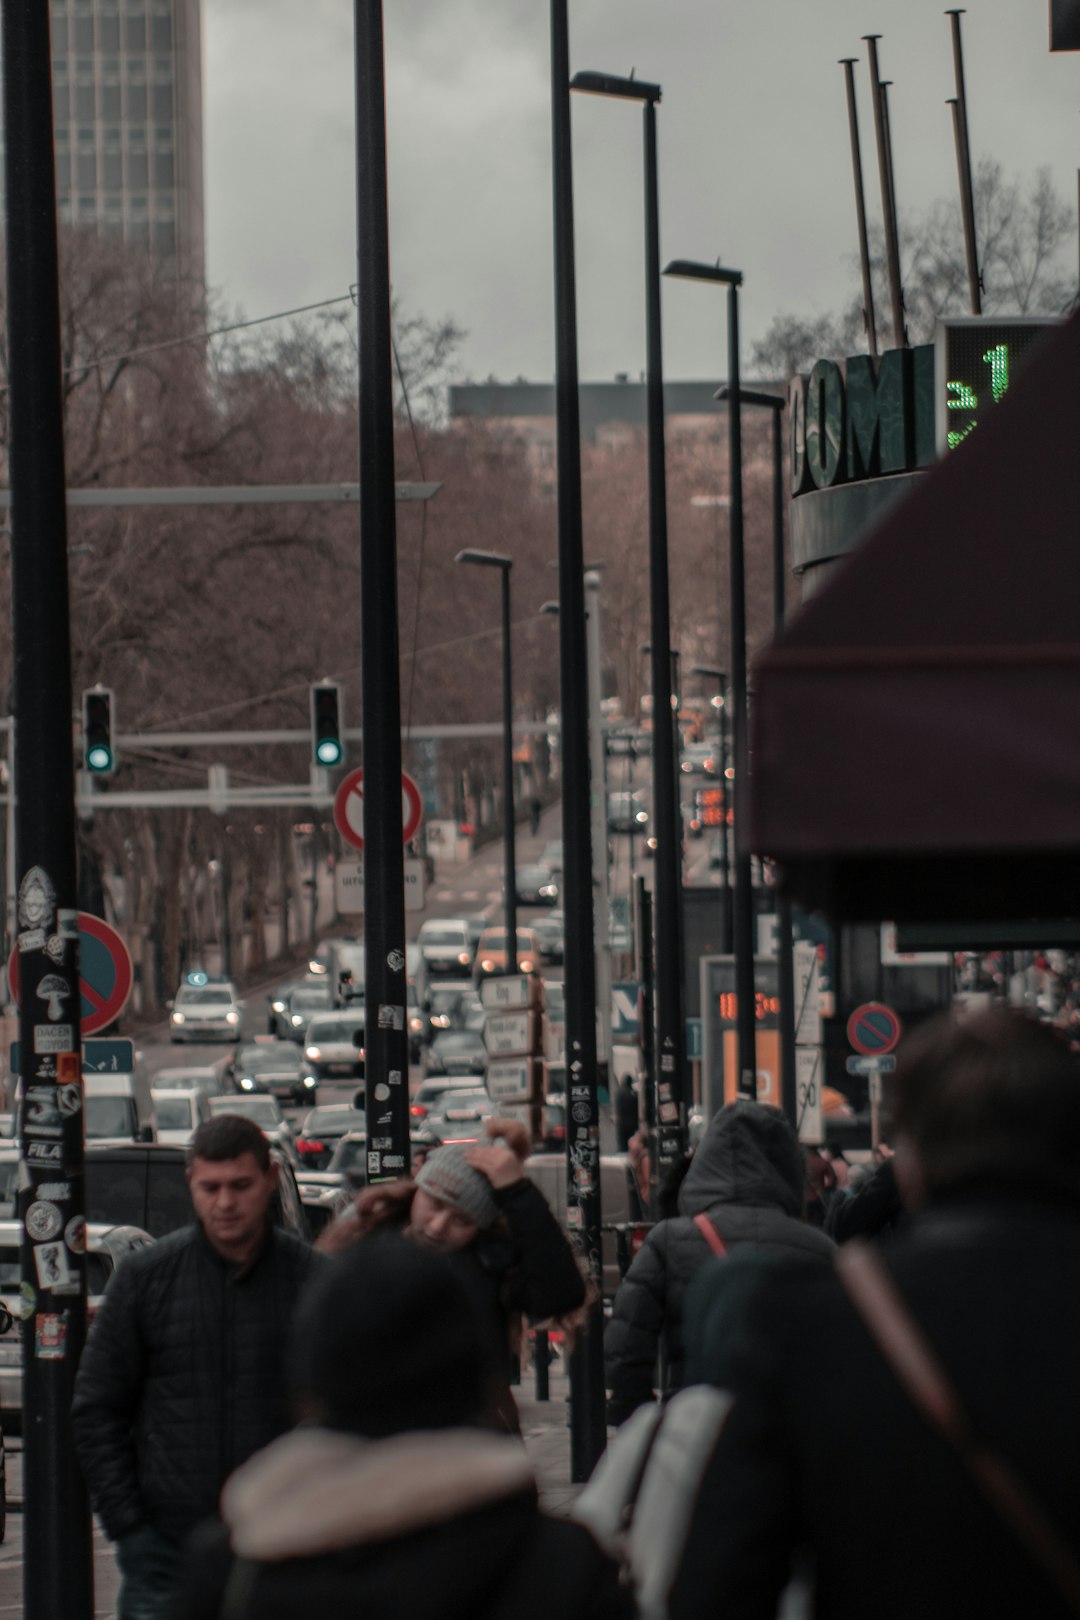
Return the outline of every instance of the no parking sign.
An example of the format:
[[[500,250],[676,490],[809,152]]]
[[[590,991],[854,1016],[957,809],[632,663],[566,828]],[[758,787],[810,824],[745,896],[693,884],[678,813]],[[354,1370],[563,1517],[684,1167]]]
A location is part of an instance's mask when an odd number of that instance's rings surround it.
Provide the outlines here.
[[[81,911],[77,913],[79,933],[80,1017],[81,1032],[84,1037],[106,1028],[118,1018],[130,996],[133,978],[132,961],[125,942],[116,929],[101,919]],[[12,998],[19,1003],[19,958],[17,947],[12,950],[8,963],[8,979]]]

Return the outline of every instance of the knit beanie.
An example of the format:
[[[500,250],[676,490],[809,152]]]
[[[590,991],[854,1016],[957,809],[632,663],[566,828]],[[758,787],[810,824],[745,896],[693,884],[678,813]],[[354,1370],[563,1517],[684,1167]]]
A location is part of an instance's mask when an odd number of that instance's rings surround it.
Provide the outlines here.
[[[444,1202],[476,1224],[482,1230],[492,1225],[499,1213],[491,1185],[485,1176],[468,1163],[465,1150],[458,1145],[443,1145],[428,1156],[415,1177],[417,1185],[431,1196]]]

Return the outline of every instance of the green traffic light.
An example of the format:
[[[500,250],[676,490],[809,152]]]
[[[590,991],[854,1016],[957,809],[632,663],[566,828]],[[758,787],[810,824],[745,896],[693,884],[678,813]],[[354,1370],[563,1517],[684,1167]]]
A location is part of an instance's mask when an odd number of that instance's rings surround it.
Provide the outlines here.
[[[89,770],[93,772],[104,773],[111,769],[113,762],[112,752],[102,744],[95,744],[88,748],[86,755],[86,763]]]
[[[342,744],[336,737],[328,737],[320,740],[317,745],[316,752],[318,763],[324,766],[331,767],[340,763],[343,756]]]

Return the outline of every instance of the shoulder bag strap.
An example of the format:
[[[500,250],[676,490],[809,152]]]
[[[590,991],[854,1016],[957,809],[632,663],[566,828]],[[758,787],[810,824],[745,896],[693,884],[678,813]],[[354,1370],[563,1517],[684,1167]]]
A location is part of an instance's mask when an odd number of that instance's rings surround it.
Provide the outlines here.
[[[871,1246],[858,1240],[839,1248],[834,1262],[842,1286],[912,1402],[954,1448],[985,1500],[1008,1526],[1074,1613],[1080,1615],[1080,1565],[1066,1542],[1004,1458],[977,1438],[945,1371]]]
[[[693,1218],[695,1225],[715,1255],[719,1257],[725,1257],[728,1251],[723,1239],[705,1213],[700,1213]]]

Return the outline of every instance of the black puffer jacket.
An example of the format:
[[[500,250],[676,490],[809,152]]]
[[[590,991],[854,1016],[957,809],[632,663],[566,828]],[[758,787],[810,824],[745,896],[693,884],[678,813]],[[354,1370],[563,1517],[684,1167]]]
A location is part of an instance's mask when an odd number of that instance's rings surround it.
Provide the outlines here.
[[[181,1230],[125,1260],[114,1278],[86,1346],[77,1377],[73,1413],[76,1447],[94,1506],[110,1539],[116,1539],[146,1520],[171,1539],[181,1540],[195,1524],[216,1512],[220,1490],[229,1473],[289,1427],[283,1359],[288,1324],[298,1296],[318,1256],[293,1235],[272,1228],[256,1260],[239,1275],[220,1258],[197,1225]]]
[[[659,1223],[652,1231],[619,1288],[604,1343],[610,1422],[619,1423],[654,1397],[658,1352],[663,1348],[662,1393],[669,1394],[682,1387],[684,1379],[683,1297],[687,1284],[713,1253],[693,1218],[705,1214],[727,1247],[747,1242],[779,1246],[826,1258],[834,1248],[831,1240],[802,1219],[804,1180],[802,1157],[791,1128],[777,1112],[750,1101],[739,1101],[722,1108],[709,1124],[678,1195],[679,1216]]]

